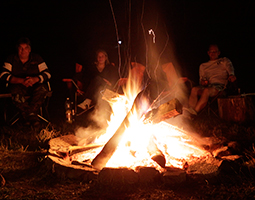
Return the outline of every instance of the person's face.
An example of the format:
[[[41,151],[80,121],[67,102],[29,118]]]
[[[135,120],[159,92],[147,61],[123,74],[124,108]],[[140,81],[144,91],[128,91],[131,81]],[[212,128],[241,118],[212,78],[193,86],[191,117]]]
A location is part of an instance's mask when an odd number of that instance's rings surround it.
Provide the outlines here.
[[[104,64],[107,58],[105,54],[101,52],[99,52],[97,56],[97,60],[99,64]]]
[[[207,53],[208,53],[210,60],[214,60],[218,59],[218,58],[220,54],[220,52],[217,46],[211,46],[208,51]]]
[[[20,58],[21,59],[25,59],[29,58],[29,55],[31,51],[31,47],[27,44],[20,44],[18,48],[18,54]]]

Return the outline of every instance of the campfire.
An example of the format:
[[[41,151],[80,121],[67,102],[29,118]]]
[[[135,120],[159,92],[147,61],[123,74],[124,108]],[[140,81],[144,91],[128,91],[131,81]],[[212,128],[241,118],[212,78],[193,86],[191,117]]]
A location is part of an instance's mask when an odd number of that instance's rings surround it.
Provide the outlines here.
[[[107,129],[92,133],[98,136],[91,140],[90,134],[92,130],[86,129],[82,130],[87,137],[83,138],[78,136],[70,135],[59,138],[52,139],[50,142],[50,158],[57,162],[61,159],[61,165],[80,167],[89,171],[98,172],[102,171],[107,168],[114,169],[128,169],[137,172],[143,167],[152,168],[161,173],[169,172],[169,168],[192,171],[190,167],[199,162],[207,163],[211,166],[219,166],[222,161],[216,161],[214,153],[205,149],[206,141],[167,122],[168,119],[182,114],[182,106],[178,99],[172,99],[156,107],[150,106],[156,102],[150,103],[147,98],[144,91],[140,92],[139,87],[135,87],[131,84],[132,87],[127,89],[128,92],[121,95],[109,90],[104,90],[103,98],[110,103],[113,111]]]

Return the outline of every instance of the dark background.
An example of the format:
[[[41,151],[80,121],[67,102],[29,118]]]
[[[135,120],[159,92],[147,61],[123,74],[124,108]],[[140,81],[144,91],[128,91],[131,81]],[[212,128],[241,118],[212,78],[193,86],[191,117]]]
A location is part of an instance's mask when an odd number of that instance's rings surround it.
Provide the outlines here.
[[[47,64],[52,74],[51,82],[53,93],[51,104],[55,114],[63,107],[63,103],[67,94],[65,85],[61,78],[72,77],[76,61],[87,67],[94,59],[95,50],[102,48],[108,52],[111,61],[122,69],[126,68],[126,63],[129,59],[138,61],[144,64],[149,60],[159,60],[161,64],[172,61],[178,69],[196,83],[198,83],[198,71],[200,63],[208,61],[207,50],[209,43],[217,43],[221,51],[221,56],[229,58],[233,63],[241,92],[246,93],[254,92],[253,85],[255,67],[254,54],[254,33],[255,5],[254,1],[210,1],[172,0],[146,0],[142,1],[120,0],[93,0],[34,1],[10,0],[0,2],[0,31],[0,60],[2,65],[8,55],[15,52],[15,45],[18,39],[24,36],[29,37],[32,43],[32,51],[41,55]],[[147,32],[152,28],[156,36],[156,42],[152,43],[152,36]],[[122,44],[118,46],[117,39],[122,39]]]

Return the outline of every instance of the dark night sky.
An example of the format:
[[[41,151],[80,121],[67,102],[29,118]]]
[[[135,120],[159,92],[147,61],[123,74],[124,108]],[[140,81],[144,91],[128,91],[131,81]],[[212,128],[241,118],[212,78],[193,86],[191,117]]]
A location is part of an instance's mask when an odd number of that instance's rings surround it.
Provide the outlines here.
[[[219,44],[223,56],[230,58],[235,68],[240,87],[243,92],[254,92],[252,79],[255,73],[254,48],[254,37],[255,3],[251,0],[236,1],[228,0],[217,1],[179,0],[112,0],[112,7],[117,24],[119,37],[124,41],[121,47],[123,65],[125,60],[124,52],[128,52],[132,59],[142,60],[146,57],[145,41],[150,44],[147,48],[159,55],[169,36],[169,40],[166,50],[162,55],[162,62],[171,60],[175,62],[189,78],[197,83],[198,77],[198,68],[201,63],[209,60],[206,53],[209,43],[215,43]],[[55,90],[62,86],[61,79],[70,75],[74,69],[75,62],[87,63],[93,61],[95,49],[104,48],[109,54],[110,59],[118,65],[117,37],[111,8],[108,0],[77,0],[47,1],[9,0],[0,2],[0,25],[1,29],[0,46],[1,64],[9,54],[14,52],[16,40],[22,36],[28,36],[32,42],[32,51],[40,54],[46,62],[52,73],[52,83]],[[152,28],[156,33],[156,44],[151,44],[152,36],[147,33]],[[144,34],[141,25],[145,28]]]

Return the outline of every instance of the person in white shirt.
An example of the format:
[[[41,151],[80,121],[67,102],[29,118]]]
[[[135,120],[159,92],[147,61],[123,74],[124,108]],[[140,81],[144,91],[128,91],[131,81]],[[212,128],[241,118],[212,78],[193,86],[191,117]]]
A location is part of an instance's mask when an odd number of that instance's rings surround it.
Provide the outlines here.
[[[192,115],[196,115],[200,111],[207,105],[209,97],[216,96],[219,92],[223,90],[229,81],[233,83],[236,79],[234,72],[234,68],[231,61],[227,57],[219,58],[220,52],[218,47],[215,43],[209,46],[208,53],[210,60],[207,62],[201,64],[199,69],[200,85],[192,88],[191,93],[189,99],[189,108],[185,109]]]

